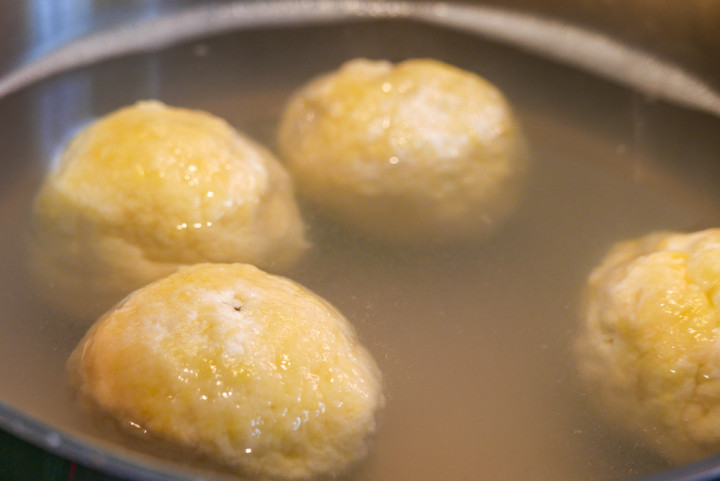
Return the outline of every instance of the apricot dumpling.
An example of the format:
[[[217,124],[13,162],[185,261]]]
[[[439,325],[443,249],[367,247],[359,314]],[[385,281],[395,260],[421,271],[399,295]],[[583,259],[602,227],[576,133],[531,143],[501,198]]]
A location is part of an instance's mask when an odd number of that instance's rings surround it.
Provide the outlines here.
[[[575,346],[581,374],[600,408],[620,425],[673,462],[682,463],[720,452],[720,228],[691,233],[659,232],[615,245],[589,277],[584,307],[584,325]]]
[[[145,101],[109,114],[83,129],[65,148],[57,168],[45,179],[34,201],[31,265],[34,278],[51,304],[71,317],[90,322],[133,290],[173,271],[179,266],[201,262],[248,262],[269,270],[279,271],[292,265],[306,248],[303,222],[296,204],[292,184],[285,169],[268,150],[230,126],[223,120],[205,112],[170,107],[156,101]]]
[[[357,59],[348,62],[337,70],[314,79],[292,96],[282,116],[278,134],[279,152],[294,179],[299,194],[335,220],[358,230],[368,236],[390,241],[443,243],[482,238],[494,231],[515,209],[519,201],[528,161],[523,136],[506,99],[496,87],[477,75],[435,60],[413,59],[394,65],[387,61]]]
[[[69,358],[68,368],[83,397],[125,425],[138,427],[149,435],[185,449],[198,451],[244,474],[266,476],[275,479],[301,479],[319,475],[335,475],[366,455],[370,438],[376,428],[376,413],[383,403],[380,371],[368,351],[361,345],[351,323],[329,303],[287,278],[271,275],[247,264],[200,264],[180,270],[137,291],[97,322]]]

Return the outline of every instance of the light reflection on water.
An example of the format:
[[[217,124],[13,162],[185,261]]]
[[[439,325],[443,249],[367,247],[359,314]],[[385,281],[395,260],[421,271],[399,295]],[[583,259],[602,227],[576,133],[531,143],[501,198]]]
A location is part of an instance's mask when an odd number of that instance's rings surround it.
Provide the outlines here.
[[[69,73],[41,89],[34,100],[34,111],[37,122],[38,139],[42,153],[51,161],[51,168],[55,168],[63,147],[78,130],[95,118],[108,112],[96,112],[97,106],[93,101],[96,85],[92,78],[83,73]],[[47,53],[89,32],[97,22],[98,14],[102,13],[101,7],[95,0],[32,0],[26,3],[28,27],[32,40],[33,47],[28,51],[27,58],[32,59]],[[158,98],[160,91],[160,73],[158,63],[151,59],[143,64],[147,98]],[[161,14],[160,0],[147,0],[145,1],[130,1],[134,12],[141,12],[145,19]]]
[[[33,0],[26,2],[27,16],[34,46],[29,55],[33,57],[40,53],[46,52],[73,38],[87,31],[93,19],[94,8],[92,0]]]
[[[38,132],[42,152],[51,162],[50,170],[55,170],[59,161],[61,151],[71,136],[75,134],[78,129],[89,122],[88,114],[91,110],[93,83],[91,79],[82,75],[71,75],[53,84],[51,88],[42,89],[35,99],[36,117],[39,121]],[[77,126],[69,131],[68,126]]]
[[[27,52],[27,59],[35,58],[52,50],[71,40],[79,37],[89,32],[95,27],[106,22],[116,21],[125,15],[123,9],[127,9],[133,18],[153,18],[162,13],[162,0],[129,0],[123,1],[122,9],[110,10],[105,2],[94,0],[30,0],[25,2],[27,29],[31,37],[33,47]]]

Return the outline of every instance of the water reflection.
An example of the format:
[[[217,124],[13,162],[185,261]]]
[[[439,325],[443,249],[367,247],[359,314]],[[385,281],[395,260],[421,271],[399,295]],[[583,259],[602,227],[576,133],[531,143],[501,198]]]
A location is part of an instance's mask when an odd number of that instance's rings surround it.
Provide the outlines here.
[[[98,28],[102,28],[132,20],[153,18],[160,15],[168,4],[162,0],[128,0],[121,2],[109,0],[30,0],[25,2],[26,14],[31,41],[33,46],[28,52],[28,59],[35,58],[52,50],[71,40],[77,38]]]
[[[94,4],[93,0],[32,0],[26,3],[27,15],[30,23],[29,28],[33,41],[34,48],[30,52],[31,57],[48,51],[67,41],[88,31],[93,19]]]
[[[71,75],[61,78],[41,89],[36,98],[36,108],[35,115],[38,134],[43,156],[51,161],[50,169],[54,169],[59,159],[59,153],[72,135],[76,133],[80,127],[87,123],[92,109],[92,97],[93,83],[89,76],[81,74]]]
[[[139,18],[151,18],[162,14],[161,0],[138,0],[119,3],[100,0],[31,0],[26,3],[28,26],[33,47],[28,51],[28,59],[34,59],[97,29]],[[37,136],[43,155],[55,163],[59,152],[72,135],[95,116],[97,109],[108,110],[95,104],[93,100],[97,81],[91,73],[81,71],[61,75],[40,87],[34,101],[34,113]],[[143,78],[144,90],[135,94],[145,98],[157,98],[160,88],[160,70],[155,58],[146,58],[133,73]]]

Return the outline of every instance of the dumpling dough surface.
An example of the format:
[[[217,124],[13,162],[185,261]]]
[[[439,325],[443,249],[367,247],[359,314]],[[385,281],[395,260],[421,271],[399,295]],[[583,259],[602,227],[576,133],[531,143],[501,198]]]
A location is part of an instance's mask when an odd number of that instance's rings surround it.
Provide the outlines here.
[[[358,340],[349,322],[327,302],[286,278],[270,275],[246,264],[202,264],[184,268],[137,291],[91,329],[67,363],[84,396],[121,421],[135,423],[151,434],[202,452],[243,472],[291,480],[323,474],[334,474],[366,455],[368,436],[374,432],[376,410],[382,405],[381,377],[374,360]]]
[[[655,233],[616,245],[589,277],[584,312],[584,327],[576,346],[581,372],[593,396],[599,395],[600,407],[627,429],[673,462],[688,462],[720,451],[720,229],[711,229],[690,234],[666,232]]]
[[[34,239],[31,260],[35,277],[54,306],[78,319],[93,320],[133,290],[171,272],[181,265],[203,262],[248,262],[270,270],[279,270],[290,266],[306,248],[304,228],[294,197],[292,185],[285,169],[265,148],[238,132],[223,120],[204,112],[169,107],[154,101],[146,101],[111,113],[85,128],[69,143],[62,155],[58,169],[47,177],[35,199],[33,217]]]
[[[388,62],[357,59],[346,63],[338,70],[314,79],[291,98],[282,117],[278,137],[280,154],[294,178],[299,193],[336,219],[368,235],[394,241],[411,242],[448,242],[482,237],[493,231],[515,208],[519,198],[527,162],[522,135],[501,92],[479,76],[434,60],[410,60],[394,65]]]

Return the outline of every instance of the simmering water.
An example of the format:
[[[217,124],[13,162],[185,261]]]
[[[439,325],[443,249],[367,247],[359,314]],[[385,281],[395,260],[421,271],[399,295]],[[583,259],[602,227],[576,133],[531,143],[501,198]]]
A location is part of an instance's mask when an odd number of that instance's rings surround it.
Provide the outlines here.
[[[720,119],[671,106],[578,70],[460,31],[408,21],[375,19],[333,25],[287,26],[229,32],[153,51],[97,63],[53,76],[0,100],[0,129],[6,173],[0,180],[0,348],[0,399],[41,422],[144,463],[157,462],[133,450],[133,444],[92,421],[74,404],[64,376],[64,362],[84,331],[43,306],[23,279],[28,213],[34,192],[65,140],[87,121],[141,99],[157,98],[171,105],[208,110],[274,149],[274,133],[280,112],[290,93],[314,75],[334,69],[347,59],[361,56],[394,60],[430,56],[481,74],[507,94],[526,133],[532,153],[533,167],[524,201],[517,214],[490,239],[471,245],[420,250],[384,244],[356,237],[303,206],[314,247],[289,276],[331,301],[352,321],[384,372],[388,400],[371,457],[347,478],[354,481],[501,479],[589,481],[643,475],[668,468],[647,449],[623,438],[588,408],[576,379],[570,348],[577,321],[577,297],[587,274],[612,243],[659,229],[697,229],[720,224],[720,162]],[[194,473],[194,466],[182,466],[184,473]]]

